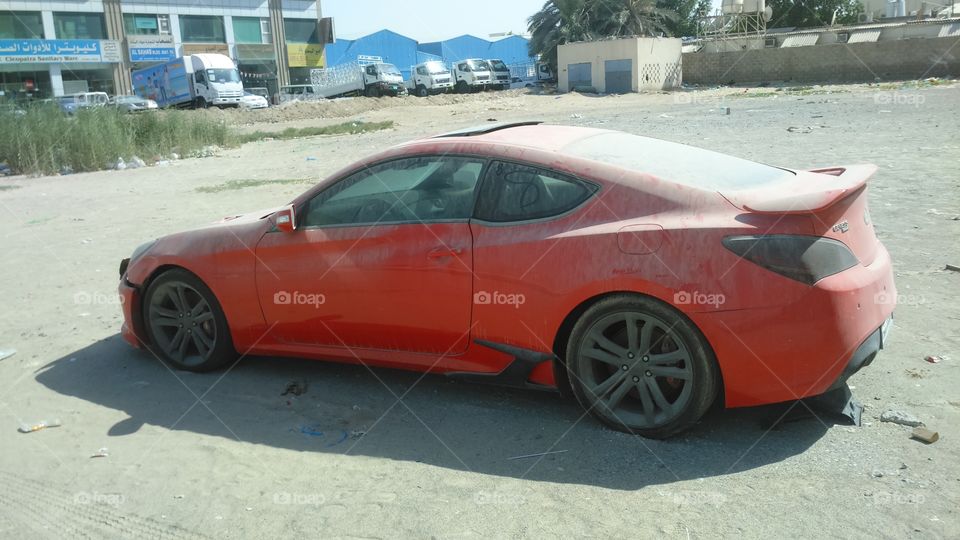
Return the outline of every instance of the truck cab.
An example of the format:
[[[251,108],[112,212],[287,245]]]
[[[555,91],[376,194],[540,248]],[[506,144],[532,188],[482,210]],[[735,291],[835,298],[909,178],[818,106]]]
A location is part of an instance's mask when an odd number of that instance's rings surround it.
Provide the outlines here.
[[[382,95],[398,96],[407,93],[402,74],[397,67],[392,64],[384,63],[373,63],[363,67],[363,81],[366,95],[372,97],[378,97]]]
[[[425,97],[428,95],[441,93],[447,91],[452,88],[454,84],[450,70],[440,61],[429,61],[416,65],[411,68],[411,77],[407,84],[408,89],[412,92],[421,97]]]
[[[511,83],[511,72],[509,67],[500,59],[490,59],[486,60],[491,69],[491,86],[495,89],[503,90],[509,88]]]
[[[244,91],[238,70],[230,58],[219,54],[196,54],[189,56],[195,94],[194,98],[198,107],[215,106],[239,106],[244,94]]]
[[[490,68],[486,61],[479,59],[467,59],[453,64],[453,72],[456,90],[459,94],[481,90],[487,87],[491,82],[491,73]]]

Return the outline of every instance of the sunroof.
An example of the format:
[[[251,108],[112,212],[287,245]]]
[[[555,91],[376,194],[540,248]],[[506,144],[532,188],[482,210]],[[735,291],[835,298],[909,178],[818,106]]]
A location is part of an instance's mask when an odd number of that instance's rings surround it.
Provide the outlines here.
[[[522,122],[512,122],[494,123],[486,124],[449,132],[432,137],[434,138],[457,137],[465,137],[482,135],[505,129],[517,127],[537,125],[542,124],[542,121],[524,121]]]

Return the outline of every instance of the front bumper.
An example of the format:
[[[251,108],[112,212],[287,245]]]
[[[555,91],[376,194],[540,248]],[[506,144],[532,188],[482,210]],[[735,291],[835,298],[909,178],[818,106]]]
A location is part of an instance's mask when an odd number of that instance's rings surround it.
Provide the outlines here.
[[[118,289],[121,300],[123,319],[121,330],[121,336],[127,343],[136,348],[143,348],[145,343],[145,334],[142,317],[141,296],[138,288],[126,281],[125,272],[122,272],[123,276],[122,275]],[[126,266],[122,262],[121,269],[125,271]],[[127,258],[123,262],[128,262]]]

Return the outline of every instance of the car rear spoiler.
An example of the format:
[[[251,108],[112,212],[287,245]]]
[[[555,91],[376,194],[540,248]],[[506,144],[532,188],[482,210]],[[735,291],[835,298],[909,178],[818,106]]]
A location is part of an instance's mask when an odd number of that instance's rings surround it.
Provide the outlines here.
[[[725,198],[737,207],[750,212],[764,214],[808,214],[823,210],[862,190],[865,186],[868,179],[872,177],[878,169],[875,165],[852,165],[847,166],[823,168],[806,171],[794,171],[796,178],[788,183],[781,183],[750,189],[721,193]]]

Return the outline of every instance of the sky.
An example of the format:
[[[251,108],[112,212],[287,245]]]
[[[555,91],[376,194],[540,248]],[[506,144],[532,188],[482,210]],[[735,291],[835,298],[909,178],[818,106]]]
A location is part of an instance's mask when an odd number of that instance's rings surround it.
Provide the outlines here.
[[[324,17],[334,17],[335,31],[337,38],[353,39],[386,28],[422,42],[438,41],[466,34],[488,39],[490,34],[511,31],[515,33],[526,33],[526,19],[542,7],[544,0],[483,0],[479,2],[458,0],[321,0],[321,9]]]

